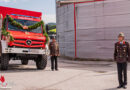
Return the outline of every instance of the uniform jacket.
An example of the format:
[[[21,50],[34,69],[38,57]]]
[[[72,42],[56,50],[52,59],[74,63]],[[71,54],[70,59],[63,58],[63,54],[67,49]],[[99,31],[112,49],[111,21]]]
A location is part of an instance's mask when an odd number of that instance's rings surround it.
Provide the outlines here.
[[[0,57],[2,53],[2,48],[1,41],[0,39]]]
[[[129,43],[125,41],[124,40],[122,44],[119,42],[115,43],[115,47],[114,56],[114,60],[120,63],[127,62],[128,61],[129,53],[130,55],[129,50]]]
[[[59,46],[57,42],[52,42],[49,44],[50,54],[50,55],[54,56],[58,56],[59,54]]]

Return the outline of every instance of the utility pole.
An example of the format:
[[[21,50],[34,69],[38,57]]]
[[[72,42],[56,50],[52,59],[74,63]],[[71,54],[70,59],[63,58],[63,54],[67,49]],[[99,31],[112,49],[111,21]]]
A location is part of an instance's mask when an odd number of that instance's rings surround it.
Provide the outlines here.
[[[58,32],[57,27],[57,1],[58,1],[60,0],[55,0],[55,5],[56,15],[56,38],[59,44],[59,34],[57,32]]]

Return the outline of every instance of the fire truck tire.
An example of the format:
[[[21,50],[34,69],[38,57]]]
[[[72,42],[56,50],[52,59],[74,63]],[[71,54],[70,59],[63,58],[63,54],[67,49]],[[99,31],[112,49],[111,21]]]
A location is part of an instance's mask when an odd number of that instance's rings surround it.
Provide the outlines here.
[[[27,65],[29,60],[27,59],[23,60],[23,58],[21,61],[22,65]]]
[[[1,61],[1,70],[8,70],[9,60],[9,55],[7,54],[2,54]]]
[[[36,63],[36,65],[38,70],[44,70],[46,68],[47,62],[47,55],[42,55],[38,57],[36,61],[35,59]]]

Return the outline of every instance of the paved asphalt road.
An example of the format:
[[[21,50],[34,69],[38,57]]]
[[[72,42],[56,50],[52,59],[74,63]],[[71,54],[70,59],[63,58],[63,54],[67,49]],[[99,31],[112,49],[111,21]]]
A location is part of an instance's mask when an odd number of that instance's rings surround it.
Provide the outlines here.
[[[95,61],[76,61],[68,60],[60,58],[59,61],[59,71],[51,71],[50,68],[50,60],[48,60],[48,65],[46,69],[44,70],[36,70],[36,67],[34,62],[32,61],[29,62],[29,65],[20,65],[20,61],[11,61],[10,63],[9,70],[4,72],[0,70],[0,74],[5,76],[5,81],[9,84],[6,86],[12,88],[10,89],[6,89],[8,88],[2,89],[0,89],[1,90],[117,90],[116,88],[118,84],[117,79],[116,64],[113,62]],[[128,66],[128,74],[129,77],[130,76],[130,69]],[[130,86],[129,82],[128,85],[128,86],[126,90],[130,90]],[[130,78],[128,77],[128,83],[130,80]],[[119,90],[124,90],[122,89],[121,89]]]

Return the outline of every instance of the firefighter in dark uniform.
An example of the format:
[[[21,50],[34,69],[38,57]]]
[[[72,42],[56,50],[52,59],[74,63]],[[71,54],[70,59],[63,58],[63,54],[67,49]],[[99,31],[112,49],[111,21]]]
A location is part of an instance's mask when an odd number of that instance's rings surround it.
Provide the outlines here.
[[[118,76],[119,86],[116,88],[122,88],[126,89],[127,81],[127,64],[129,53],[129,43],[124,40],[124,33],[121,32],[118,36],[118,40],[120,40],[116,43],[115,44],[114,59],[117,63]]]
[[[53,36],[52,41],[53,42],[50,42],[49,46],[51,59],[51,68],[53,72],[55,70],[58,71],[58,67],[57,58],[59,55],[59,48],[58,44]]]

